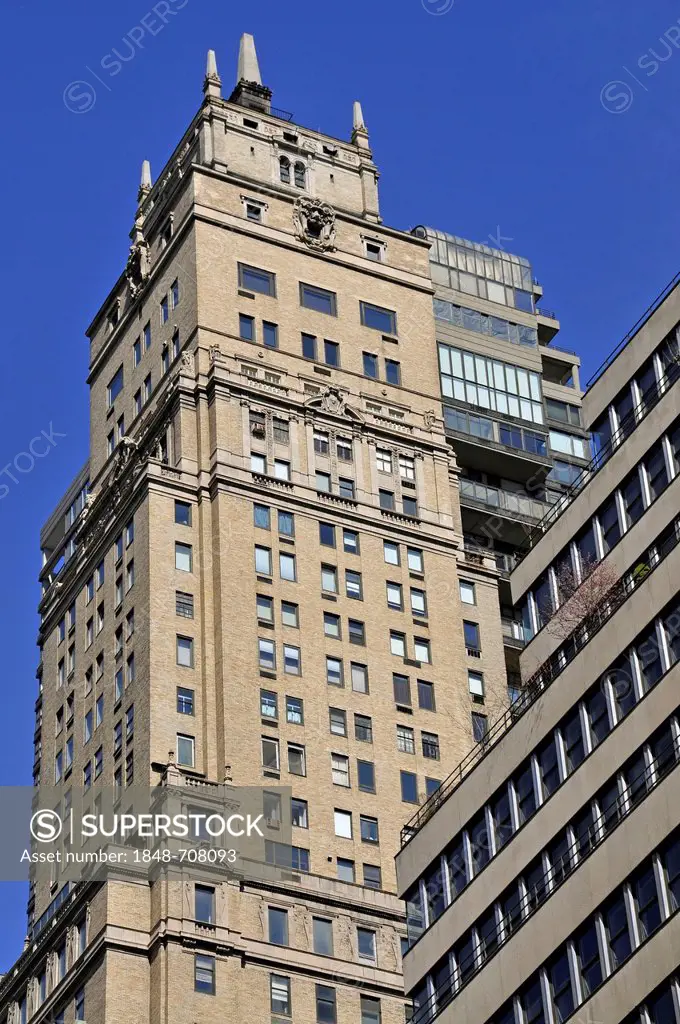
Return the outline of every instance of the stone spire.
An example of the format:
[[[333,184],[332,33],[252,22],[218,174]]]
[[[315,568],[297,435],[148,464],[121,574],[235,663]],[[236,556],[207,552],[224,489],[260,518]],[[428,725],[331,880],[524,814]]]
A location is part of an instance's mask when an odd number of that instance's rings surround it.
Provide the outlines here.
[[[352,143],[362,150],[370,153],[368,131],[365,124],[361,103],[358,101],[354,101],[353,106],[353,129],[351,139]]]
[[[244,82],[254,83],[261,86],[262,82],[255,45],[254,37],[248,33],[243,33],[240,39],[237,74],[237,84]]]
[[[217,68],[215,50],[209,50],[207,55],[206,72],[203,87],[204,94],[210,97],[221,98],[221,80]]]
[[[140,203],[146,196],[151,191],[152,185],[150,162],[148,160],[144,160],[142,164],[140,184],[138,192],[138,203]]]
[[[271,111],[271,90],[262,84],[261,75],[253,36],[245,32],[240,39],[237,72],[237,83],[228,101],[241,106],[267,113]]]

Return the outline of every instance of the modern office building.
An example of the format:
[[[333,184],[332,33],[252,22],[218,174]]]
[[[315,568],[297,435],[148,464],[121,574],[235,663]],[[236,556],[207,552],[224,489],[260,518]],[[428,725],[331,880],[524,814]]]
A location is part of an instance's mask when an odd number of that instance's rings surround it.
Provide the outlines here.
[[[268,851],[287,875],[278,884],[236,879],[206,887],[189,874],[180,882],[119,877],[104,884],[63,885],[57,872],[32,887],[27,948],[0,984],[1,1024],[50,1021],[133,1024],[197,1020],[309,1021],[401,1024],[406,1013],[400,962],[407,929],[393,869],[401,827],[472,744],[479,660],[467,654],[463,620],[475,618],[484,659],[482,700],[504,700],[506,681],[495,562],[465,553],[458,497],[458,472],[441,413],[428,240],[385,226],[379,213],[377,177],[361,108],[355,103],[350,142],[305,128],[271,105],[271,91],[262,83],[251,36],[242,38],[236,89],[224,100],[214,55],[210,53],[201,107],[155,182],[145,163],[128,262],[90,326],[90,458],[43,529],[40,690],[36,706],[35,784],[62,790],[65,809],[76,790],[125,796],[127,787],[178,782],[193,790],[227,783],[293,788],[293,848]]]
[[[596,457],[571,494],[555,505],[551,528],[535,536],[509,582],[532,638],[520,656],[525,692],[410,821],[397,862],[398,888],[406,900],[411,946],[404,961],[406,991],[414,1000],[414,1022],[470,1020],[483,1024],[557,1024],[570,1019],[611,1024],[679,1024],[680,1015],[680,807],[675,769],[680,759],[680,544],[680,385],[680,286],[676,277],[592,381],[584,397],[585,425],[593,431]]]

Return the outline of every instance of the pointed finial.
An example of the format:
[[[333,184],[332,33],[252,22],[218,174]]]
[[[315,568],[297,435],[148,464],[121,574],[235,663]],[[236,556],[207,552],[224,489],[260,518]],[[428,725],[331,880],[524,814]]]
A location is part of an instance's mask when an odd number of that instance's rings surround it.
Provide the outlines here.
[[[207,54],[206,71],[203,87],[203,91],[206,96],[221,97],[221,80],[217,68],[215,50],[209,50]]]
[[[353,106],[353,129],[351,139],[352,143],[360,149],[370,153],[368,131],[364,119],[361,103],[358,101],[354,101]]]
[[[152,185],[150,162],[148,160],[144,160],[142,164],[141,176],[138,194],[138,202],[141,202],[144,197],[151,191]]]
[[[262,86],[262,83],[253,34],[247,33],[243,33],[240,39],[237,74],[237,83],[242,81],[251,82]]]
[[[354,101],[353,106],[353,130],[366,130],[361,104],[359,101]]]

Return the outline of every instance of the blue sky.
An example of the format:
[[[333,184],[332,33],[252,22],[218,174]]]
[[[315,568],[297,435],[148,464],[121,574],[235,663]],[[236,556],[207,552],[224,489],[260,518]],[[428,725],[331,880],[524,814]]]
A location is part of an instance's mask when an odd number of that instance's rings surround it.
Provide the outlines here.
[[[226,94],[234,83],[238,37],[243,30],[255,34],[264,82],[274,89],[274,104],[293,112],[298,122],[344,138],[351,130],[352,100],[361,99],[381,180],[381,211],[387,224],[406,229],[421,222],[488,244],[500,236],[504,248],[529,258],[545,290],[544,305],[557,311],[563,327],[557,342],[582,353],[585,380],[677,270],[680,143],[677,108],[680,85],[680,7],[670,0],[529,0],[513,5],[504,0],[347,0],[334,4],[188,0],[167,1],[121,0],[110,3],[3,0],[0,104],[6,151],[1,169],[4,206],[2,390],[0,394],[0,468],[10,466],[0,477],[0,509],[5,575],[0,601],[6,655],[1,682],[5,728],[0,784],[29,783],[32,757],[40,525],[87,456],[87,345],[83,332],[126,259],[141,160],[148,157],[157,173],[200,103],[206,50],[215,48]],[[25,887],[0,882],[0,972],[18,956],[25,928]],[[57,442],[43,459],[15,459],[43,430]]]

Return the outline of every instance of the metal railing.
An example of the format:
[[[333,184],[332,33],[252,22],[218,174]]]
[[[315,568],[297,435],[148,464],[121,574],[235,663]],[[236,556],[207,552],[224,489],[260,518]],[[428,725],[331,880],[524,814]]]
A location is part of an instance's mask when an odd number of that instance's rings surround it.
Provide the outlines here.
[[[608,823],[603,814],[603,824],[592,824],[569,845],[558,862],[552,865],[552,884],[545,873],[539,882],[511,905],[505,904],[505,916],[511,924],[502,935],[497,932],[497,940],[492,952],[485,954],[474,950],[458,963],[458,981],[455,985],[451,974],[413,1014],[410,1024],[425,1024],[435,1019],[463,988],[486,964],[491,957],[514,936],[519,929],[609,836],[616,827],[636,810],[643,799],[669,776],[678,763],[678,756],[673,739],[655,754],[659,765],[647,766],[630,780],[630,787],[639,782],[644,788],[637,800],[632,800],[628,793],[621,795],[607,807]],[[670,753],[673,757],[664,764],[663,756]]]
[[[558,519],[584,487],[604,465],[625,440],[633,433],[636,428],[680,377],[680,362],[669,363],[666,368],[663,381],[656,381],[643,394],[639,403],[620,421],[619,428],[581,471],[574,483],[564,491],[555,503],[551,505],[546,515],[531,532],[523,545],[518,551],[518,563],[529,553],[548,527]]]
[[[552,310],[537,306],[535,311],[537,316],[542,316],[546,318],[554,320],[558,320],[557,314]]]
[[[680,542],[680,531],[677,527],[673,534],[657,547],[657,560],[653,566],[643,562],[639,563],[623,577],[601,601],[595,611],[573,629],[559,647],[528,680],[519,696],[510,706],[489,728],[483,740],[476,744],[448,777],[400,831],[402,847],[419,831],[462,782],[467,775],[517,722],[593,638],[629,597],[658,567]]]
[[[548,504],[521,494],[469,480],[463,477],[459,482],[461,500],[467,498],[488,506],[541,521],[546,516],[550,507]]]
[[[680,281],[680,272],[678,272],[653,301],[634,325],[607,357],[587,382],[587,390],[596,382],[613,362],[631,339],[664,301]]]

